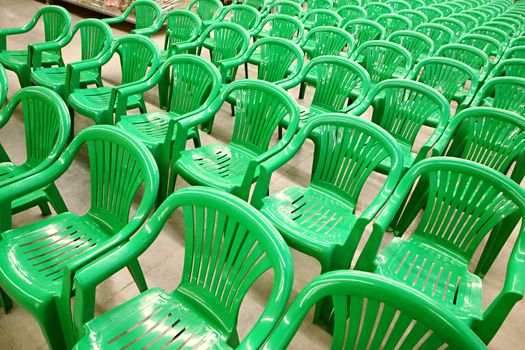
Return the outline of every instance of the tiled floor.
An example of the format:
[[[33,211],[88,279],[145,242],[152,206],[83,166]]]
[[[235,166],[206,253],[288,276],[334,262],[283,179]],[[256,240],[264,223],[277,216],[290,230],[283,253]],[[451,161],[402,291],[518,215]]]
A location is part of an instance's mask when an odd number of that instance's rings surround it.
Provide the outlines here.
[[[161,287],[169,290],[175,288],[180,278],[184,249],[184,240],[179,221],[175,216],[167,225],[154,244],[140,259],[149,285]],[[0,311],[0,349],[46,349],[47,346],[35,320],[21,308],[16,305],[8,315]],[[58,186],[70,209],[76,212],[82,212],[87,209],[89,190],[89,171],[85,152],[81,154],[71,168],[58,182]],[[97,313],[102,313],[138,294],[138,292],[127,271],[122,271],[100,286],[97,292]],[[520,303],[513,311],[489,347],[495,349],[523,349],[525,340],[525,303]],[[251,328],[265,304],[270,292],[270,278],[263,276],[262,280],[258,281],[249,293],[242,306],[239,322],[239,329],[241,337]],[[308,178],[308,172],[311,165],[312,147],[308,143],[303,151],[273,177],[272,192],[280,189],[293,182],[306,185]],[[43,3],[31,0],[1,0],[0,28],[23,25]],[[301,349],[322,349],[330,347],[330,335],[312,324],[310,315],[298,334],[290,348]],[[23,122],[19,113],[9,124],[0,131],[0,140],[16,161],[23,160],[24,149],[21,138]],[[320,268],[315,260],[293,250],[295,269],[294,288],[292,298],[313,278],[319,274]],[[501,288],[505,272],[506,262],[514,239],[505,245],[503,252],[490,273],[485,279],[486,304],[496,295]],[[211,136],[203,135],[203,143],[227,140],[233,124],[233,119],[229,114],[229,106],[224,106],[215,123],[214,131]],[[8,43],[14,48],[22,48],[28,42],[40,41],[43,36],[42,28],[38,27],[32,34],[22,36]],[[38,210],[31,210],[15,216],[14,224],[17,227],[42,218]],[[119,71],[117,61],[112,61],[108,69],[103,70],[107,84],[113,84],[118,81]],[[71,62],[79,59],[79,44],[75,41],[64,54],[66,62]],[[72,13],[74,22],[94,14],[75,7],[66,6]],[[9,97],[20,88],[15,74],[9,73]],[[156,90],[145,94],[150,110],[156,110],[157,98]],[[367,203],[377,189],[377,183],[371,183],[369,188],[365,189],[362,203]],[[76,131],[93,124],[86,118],[76,115]],[[113,32],[118,35],[123,35],[130,27],[121,26]],[[155,36],[156,43],[162,44],[162,36]],[[310,90],[307,98],[299,103],[308,103],[308,97],[312,95]],[[180,180],[176,187],[188,186]],[[297,96],[297,89],[291,91],[293,96]]]

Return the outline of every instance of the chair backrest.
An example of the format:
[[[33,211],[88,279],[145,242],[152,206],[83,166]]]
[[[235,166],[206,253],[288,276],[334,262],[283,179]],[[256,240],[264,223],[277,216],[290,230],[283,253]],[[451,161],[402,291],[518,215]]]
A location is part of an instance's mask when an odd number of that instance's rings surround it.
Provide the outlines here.
[[[438,48],[446,44],[454,42],[457,39],[452,29],[440,24],[432,23],[423,23],[414,30],[426,35],[433,40],[435,47]]]
[[[351,20],[344,24],[343,29],[349,33],[356,42],[356,48],[367,42],[373,40],[379,40],[385,38],[385,29],[380,25],[374,21],[365,19],[359,19],[355,20]]]
[[[450,114],[449,104],[442,95],[433,89],[421,83],[403,79],[390,79],[380,83],[372,90],[367,98],[372,103],[374,110],[372,117],[372,121],[388,132],[402,145],[411,150],[420,130],[424,123],[430,118],[437,120],[438,122],[436,129],[443,130],[447,124]]]
[[[162,9],[160,5],[155,1],[147,0],[134,0],[129,6],[124,13],[124,17],[128,17],[134,10],[135,18],[135,29],[144,29],[149,27],[153,25],[156,21],[160,19],[162,15]]]
[[[185,254],[181,282],[174,293],[184,295],[184,299],[203,314],[206,318],[223,332],[233,337],[236,332],[239,309],[243,299],[253,283],[265,272],[271,271],[273,284],[268,302],[257,323],[241,343],[259,347],[278,321],[285,308],[292,289],[293,279],[293,260],[287,245],[270,222],[254,208],[237,197],[216,189],[193,186],[179,190],[168,197],[161,205],[143,229],[137,233],[144,251],[154,240],[163,228],[167,221],[178,208],[182,209],[185,232]]]
[[[525,78],[525,57],[523,58],[512,58],[500,60],[498,64],[493,68],[489,75],[489,78],[497,77],[502,76]]]
[[[321,56],[313,59],[301,71],[300,76],[304,78],[310,73],[316,77],[314,95],[312,99],[312,105],[318,106],[329,111],[336,112],[342,110],[347,102],[352,92],[357,93],[357,97],[350,104],[356,106],[363,102],[369,91],[370,87],[370,77],[366,70],[356,63],[340,56]]]
[[[27,169],[42,170],[56,160],[63,151],[68,139],[71,125],[69,114],[67,107],[63,100],[54,92],[46,88],[36,86],[22,89],[18,91],[12,96],[7,104],[0,113],[0,128],[2,128],[10,119],[18,106],[21,106],[23,117],[26,152],[26,159],[24,165]],[[35,172],[30,170],[28,174]]]
[[[458,91],[466,90],[466,83],[470,81],[469,91],[473,93],[477,90],[479,79],[479,72],[474,71],[471,67],[462,62],[450,58],[440,57],[431,57],[423,60],[414,68],[411,74],[411,79],[425,84],[433,88],[442,94],[449,102],[453,100]]]
[[[414,229],[412,237],[429,240],[440,249],[445,249],[464,261],[467,266],[481,242],[494,229],[498,235],[498,242],[505,241],[512,231],[514,225],[499,225],[509,219],[515,223],[517,218],[521,219],[520,235],[524,233],[525,201],[523,197],[523,190],[515,182],[490,168],[467,160],[449,157],[432,157],[415,164],[407,173],[398,186],[399,192],[397,200],[405,200],[409,190],[416,182],[425,190],[413,192],[419,196],[416,211],[423,209],[421,219]],[[483,248],[489,251],[499,245],[492,241]],[[492,260],[497,256],[497,252],[491,252]]]
[[[501,55],[503,50],[499,41],[489,36],[480,34],[466,34],[459,39],[458,43],[469,45],[477,48],[481,50],[487,54],[491,60],[498,60]]]
[[[165,14],[166,26],[166,35],[163,49],[168,50],[178,43],[195,40],[202,30],[202,22],[197,15],[187,10],[173,10]],[[167,55],[171,57],[171,54]]]
[[[168,59],[162,66],[157,74],[161,76],[168,74],[170,83],[168,87],[168,111],[173,111],[180,115],[194,111],[201,107],[209,104],[217,95],[221,87],[221,75],[217,68],[210,62],[199,56],[182,54],[174,56]]]
[[[518,46],[525,46],[525,36],[520,36],[512,39],[509,45],[510,49],[511,48]]]
[[[0,63],[0,111],[2,108],[6,100],[8,91],[8,86],[9,86],[7,74],[5,68]]]
[[[126,84],[136,82],[148,76],[150,76],[158,69],[160,62],[160,51],[156,44],[150,38],[135,34],[118,37],[113,43],[110,52],[112,54],[116,53],[119,55],[122,75],[121,80],[121,84]]]
[[[435,56],[440,57],[445,57],[457,60],[466,64],[472,68],[481,75],[479,77],[485,77],[488,72],[490,68],[490,61],[486,53],[472,46],[467,45],[463,44],[448,44],[443,46],[436,52]]]
[[[212,24],[202,35],[202,38],[213,37],[214,43],[212,50],[211,59],[214,64],[217,64],[226,59],[232,58],[246,51],[250,43],[250,37],[248,32],[238,24],[225,22]]]
[[[396,13],[405,17],[409,19],[412,23],[413,28],[414,28],[420,25],[420,24],[428,22],[428,18],[425,14],[420,11],[416,10],[401,10],[397,12]]]
[[[412,10],[413,9],[417,9],[426,5],[424,1],[422,0],[407,0],[406,2],[410,4]],[[398,12],[397,10],[396,12]]]
[[[249,6],[253,8],[257,11],[260,12],[265,10],[269,2],[268,0],[239,0],[238,3],[240,4]]]
[[[413,61],[411,54],[402,46],[394,43],[382,40],[373,40],[365,43],[358,47],[354,55],[355,59],[362,65],[369,74],[373,83],[377,83],[384,80],[393,78],[395,73],[402,77],[406,77],[412,67]]]
[[[401,10],[407,10],[412,9],[412,8],[411,4],[403,0],[388,0],[390,1],[386,1],[386,4],[390,6],[396,13]]]
[[[326,26],[320,26],[322,27],[317,27],[309,31],[302,42],[303,50],[312,58],[328,55],[341,55],[344,51],[346,56],[348,56],[354,51],[355,46],[355,42],[351,35],[343,29]]]
[[[256,51],[261,59],[258,68],[257,79],[279,84],[278,83],[289,76],[296,75],[302,67],[304,62],[304,53],[298,45],[288,40],[276,37],[268,37],[257,40],[249,49],[246,54],[249,59]],[[295,63],[295,67],[291,65]]]
[[[302,19],[303,24],[310,29],[315,28],[321,26],[325,26],[340,27],[342,22],[342,18],[335,11],[323,9],[318,9],[307,12]]]
[[[286,91],[272,83],[259,80],[245,79],[235,81],[227,85],[221,92],[219,96],[213,103],[211,109],[218,110],[228,97],[233,98],[235,106],[235,120],[230,144],[234,145],[254,154],[262,154],[269,149],[270,141],[279,124],[286,116],[290,121],[287,131],[279,142],[279,146],[288,143],[297,130],[299,119],[299,111],[296,103]]]
[[[307,1],[307,12],[309,12],[318,9],[332,9],[334,6],[334,2],[331,0],[309,0],[311,1]]]
[[[471,104],[473,106],[481,106],[485,105],[506,110],[512,111],[522,116],[525,115],[525,78],[509,77],[496,77],[486,81],[477,93]]]
[[[516,58],[525,59],[525,43],[524,41],[524,45],[516,46],[511,47],[507,49],[504,55],[504,58],[507,59]]]
[[[379,16],[376,20],[376,22],[385,28],[385,36],[387,37],[391,34],[398,31],[403,30],[412,30],[412,25],[411,21],[407,18],[401,15],[395,14],[386,14]]]
[[[247,5],[232,4],[232,5],[226,7],[221,13],[220,18],[223,21],[227,21],[238,24],[248,31],[254,30],[259,24],[261,20],[261,14],[254,7]]]
[[[525,121],[523,117],[511,112],[489,107],[471,107],[458,113],[447,127],[443,135],[446,144],[443,155],[470,160],[490,167],[509,176],[519,184],[524,175],[521,170],[523,166],[525,147]],[[516,162],[513,173],[508,175],[511,165]]]
[[[294,42],[298,42],[302,40],[304,33],[304,26],[302,22],[297,19],[297,18],[282,14],[269,14],[261,23],[261,28],[264,28],[267,24],[269,27],[269,36],[274,37],[279,37],[284,39],[293,40]]]
[[[463,13],[456,13],[447,18],[450,18],[455,19],[460,21],[461,22],[465,25],[466,31],[464,32],[469,32],[475,27],[479,25],[479,23],[477,19],[471,15]]]
[[[343,25],[344,24],[349,20],[360,19],[366,19],[367,17],[367,13],[365,9],[360,6],[354,5],[347,5],[340,7],[337,11],[337,13],[341,16]]]
[[[433,20],[432,23],[440,24],[451,29],[454,33],[456,38],[457,38],[466,33],[467,29],[464,23],[457,19],[446,17],[441,17]]]
[[[334,323],[331,349],[350,349],[415,348],[418,344],[421,349],[446,348],[472,350],[482,350],[487,348],[468,326],[447,310],[444,310],[426,296],[406,286],[378,275],[359,271],[335,271],[323,274],[317,277],[300,292],[264,345],[263,350],[284,349],[288,346],[309,312],[317,303],[326,298],[330,298],[334,306],[332,318]]]
[[[304,15],[302,7],[296,2],[292,1],[283,0],[281,1],[275,1],[268,6],[267,14],[268,13],[287,15],[294,17],[300,18]]]
[[[443,14],[444,17],[448,17],[449,16],[455,12],[454,9],[447,4],[440,3],[436,3],[431,5],[430,6],[440,10]]]
[[[380,16],[385,14],[394,13],[394,10],[388,5],[384,3],[376,2],[369,2],[364,5],[364,9],[366,10],[368,15],[368,19],[373,20],[375,20]]]
[[[62,7],[58,6],[44,6],[38,10],[34,17],[37,22],[41,17],[44,25],[44,33],[46,42],[60,39],[66,36],[70,28],[71,24],[71,17],[68,11]]]
[[[434,44],[432,40],[424,34],[409,30],[403,30],[392,33],[387,39],[387,40],[400,45],[409,51],[415,63],[419,62],[421,59],[431,55],[434,51]]]
[[[81,60],[87,60],[96,57],[102,53],[109,50],[112,42],[112,34],[110,26],[102,21],[95,19],[83,19],[76,23],[71,30],[71,31],[64,39],[66,45],[71,42],[77,33],[79,33],[81,42]]]
[[[362,6],[365,1],[357,0],[338,0],[336,5],[337,5],[338,8],[345,7],[343,6],[349,5]]]
[[[507,23],[513,20],[509,19],[505,21],[494,19],[494,20],[484,23],[484,26],[498,29],[506,33],[509,38],[514,36],[518,30],[516,27],[509,23]]]
[[[496,28],[487,26],[483,25],[485,26],[479,26],[474,28],[469,32],[472,34],[479,34],[488,36],[497,40],[500,44],[501,45],[505,45],[510,42],[510,38],[507,33],[506,34],[503,30]]]
[[[327,113],[313,118],[304,125],[289,146],[298,151],[309,137],[314,141],[314,152],[310,182],[310,186],[326,191],[343,199],[355,210],[364,185],[380,164],[386,160],[389,161],[388,176],[383,184],[381,193],[377,195],[387,198],[401,177],[403,170],[403,157],[398,145],[392,137],[378,126],[358,117],[340,113]]]
[[[442,11],[436,8],[429,6],[418,7],[418,11],[422,13],[427,17],[428,21],[432,21],[434,19],[439,17],[443,17],[444,15]]]
[[[187,5],[187,10],[192,10],[194,6],[196,7],[195,11],[202,21],[208,21],[214,18],[219,15],[224,5],[218,0],[193,0]]]
[[[486,14],[480,13],[482,12],[475,10],[477,9],[469,9],[471,10],[463,11],[462,14],[464,14],[469,15],[475,18],[480,26],[487,21]]]

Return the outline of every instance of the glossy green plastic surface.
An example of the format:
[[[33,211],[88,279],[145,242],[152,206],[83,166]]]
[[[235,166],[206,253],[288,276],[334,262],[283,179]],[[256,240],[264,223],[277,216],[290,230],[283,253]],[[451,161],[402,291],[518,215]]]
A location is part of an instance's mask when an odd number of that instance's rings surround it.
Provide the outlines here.
[[[378,2],[368,2],[363,6],[367,13],[367,18],[371,20],[375,20],[381,15],[394,13],[394,10],[388,5],[384,3]]]
[[[376,84],[382,81],[393,78],[404,78],[408,76],[413,64],[413,60],[410,52],[400,45],[388,41],[380,40],[373,40],[365,43],[358,47],[353,56],[355,61],[362,65],[369,74],[371,79],[372,84]]]
[[[335,306],[333,316],[333,336],[330,348],[334,350],[339,349],[373,350],[386,349],[443,349],[483,350],[487,348],[472,331],[447,310],[443,310],[427,297],[408,288],[404,285],[376,275],[358,271],[335,271],[321,275],[308,284],[294,300],[263,348],[265,350],[286,349],[314,304],[326,298],[330,299]]]
[[[79,133],[58,160],[44,170],[25,179],[0,188],[0,210],[2,229],[0,244],[0,287],[13,299],[36,318],[51,349],[69,349],[75,343],[69,309],[71,297],[75,291],[77,298],[79,290],[74,291],[72,284],[76,271],[127,241],[142,225],[154,205],[158,187],[158,171],[153,157],[139,141],[117,128],[106,126],[93,126]],[[86,214],[67,212],[11,230],[11,206],[13,202],[25,195],[53,183],[68,169],[82,145],[87,146],[91,179],[90,208]],[[140,290],[144,291],[147,287],[137,260],[130,257],[126,262]],[[138,205],[132,213],[131,206],[134,199]]]
[[[447,18],[450,18],[458,20],[464,24],[465,26],[466,31],[464,32],[469,32],[475,27],[479,25],[479,21],[474,17],[468,14],[462,13],[458,13],[450,16]]]
[[[428,19],[428,21],[431,21],[436,18],[443,17],[444,15],[442,11],[436,8],[429,6],[422,6],[424,7],[419,7],[417,10],[425,15]]]
[[[414,63],[417,63],[423,59],[431,56],[434,51],[434,44],[432,40],[424,34],[409,30],[400,30],[393,33],[387,38],[387,40],[400,45],[409,51],[412,56]]]
[[[441,308],[449,310],[469,325],[484,342],[488,343],[497,331],[516,302],[523,297],[525,286],[525,239],[523,221],[525,217],[525,200],[523,190],[515,182],[490,168],[467,160],[448,157],[434,157],[422,161],[412,167],[399,184],[391,198],[374,223],[373,231],[357,263],[357,269],[371,271],[402,283],[427,295]],[[504,283],[500,293],[491,300],[482,300],[483,291],[482,278],[490,268],[518,221],[521,221],[519,232],[509,257]],[[379,254],[381,239],[395,217],[398,221],[395,232],[396,236]],[[480,249],[479,261],[473,263],[474,273],[469,270],[474,255],[484,238],[488,238]],[[416,225],[411,225],[420,211],[422,215]],[[489,305],[484,311],[482,305]]]
[[[436,48],[438,48],[446,44],[453,43],[456,39],[456,37],[453,30],[443,25],[435,23],[424,23],[415,28],[415,31],[419,32],[426,35],[433,41]]]
[[[172,173],[174,177],[170,184],[170,191],[174,188],[175,176],[180,175],[189,183],[195,185],[203,185],[222,189],[234,194],[245,200],[249,198],[251,184],[255,182],[258,176],[260,163],[282,150],[296,132],[299,120],[299,108],[291,96],[287,94],[285,90],[271,83],[264,81],[246,79],[235,81],[226,86],[211,106],[197,116],[180,120],[176,126],[176,133],[172,156]],[[235,120],[232,136],[227,144],[211,144],[185,151],[185,136],[189,129],[203,123],[210,123],[226,99],[234,93],[235,98]],[[270,147],[270,141],[279,124],[288,115],[290,122],[287,130],[283,137],[274,146]]]
[[[394,33],[398,31],[405,30],[412,30],[412,22],[407,18],[401,15],[395,14],[386,14],[378,17],[375,21],[382,26],[385,30],[385,36],[387,37]]]
[[[337,13],[341,16],[342,20],[343,25],[344,24],[350,20],[359,19],[366,19],[367,15],[366,10],[364,10],[361,6],[353,5],[345,5],[347,6],[340,7],[337,11]]]
[[[471,107],[457,114],[448,125],[442,136],[433,148],[433,155],[442,155],[467,159],[490,167],[509,176],[519,184],[525,175],[525,121],[522,116],[499,109],[487,107]]]
[[[134,29],[130,32],[134,34],[138,30],[146,29],[151,27],[162,17],[162,8],[156,1],[146,0],[134,0],[120,16],[101,19],[106,23],[111,24],[122,23],[128,19],[128,17],[133,16],[135,21]]]
[[[425,23],[429,21],[427,16],[423,13],[421,11],[415,10],[402,10],[396,13],[407,18],[411,21],[414,28],[418,26],[423,23]]]
[[[203,29],[207,28],[210,25],[216,21],[223,9],[223,4],[218,0],[191,0],[186,9],[191,11],[193,8],[203,23]]]
[[[514,46],[507,49],[504,55],[504,58],[518,58],[525,59],[525,45],[521,45],[517,46]]]
[[[370,92],[364,105],[373,105],[372,122],[380,126],[390,134],[398,143],[403,155],[403,164],[406,170],[416,163],[425,158],[427,154],[441,136],[449,119],[450,111],[447,101],[441,94],[424,84],[408,80],[398,79],[392,79],[381,82]],[[414,150],[414,144],[422,126],[429,123],[429,120],[435,121],[435,129],[418,151]]]
[[[516,113],[522,116],[525,115],[525,78],[509,77],[497,77],[486,81],[484,85],[480,88],[475,97],[472,101],[471,106],[488,106],[508,110]]]
[[[71,17],[68,11],[59,6],[45,6],[40,8],[32,19],[22,27],[10,28],[0,28],[0,62],[6,70],[10,70],[17,74],[20,84],[22,88],[30,85],[30,78],[32,65],[29,54],[29,48],[25,50],[9,50],[7,47],[7,37],[30,32],[42,19],[45,35],[44,42],[55,42],[60,40],[66,36],[71,26]],[[62,56],[60,50],[45,53],[41,60],[42,66],[63,66]]]
[[[91,119],[97,124],[115,124],[120,116],[125,114],[128,109],[138,108],[143,112],[147,111],[142,93],[127,93],[131,87],[138,85],[148,80],[158,68],[160,63],[160,51],[156,44],[149,38],[135,34],[130,34],[114,40],[109,51],[100,58],[68,65],[68,72],[70,79],[68,90],[69,91],[68,104],[75,111]],[[108,86],[91,88],[81,88],[80,79],[83,72],[94,69],[101,69],[116,54],[120,57],[121,77],[121,83],[112,87]]]
[[[318,9],[307,12],[301,20],[303,23],[306,30],[310,30],[317,27],[321,26],[325,26],[340,27],[342,22],[342,18],[335,11],[331,10],[322,9]]]
[[[300,42],[303,38],[304,32],[304,26],[302,22],[297,19],[297,18],[282,14],[269,14],[261,23],[255,38],[274,37],[278,37],[292,41],[296,43]]]
[[[466,44],[472,46],[481,50],[486,53],[489,57],[492,63],[497,63],[501,58],[504,52],[504,50],[500,42],[494,38],[486,35],[478,34],[467,34],[458,39],[458,43]]]
[[[394,139],[379,127],[357,117],[345,114],[330,113],[311,118],[283,151],[262,163],[260,176],[253,194],[252,202],[275,226],[290,246],[317,259],[321,265],[321,273],[334,270],[348,268],[364,230],[389,197],[401,176],[403,170],[402,155]],[[268,195],[269,187],[272,173],[282,166],[298,153],[308,137],[314,140],[314,153],[310,182],[307,187],[295,186],[288,187],[280,192]],[[386,159],[391,166],[381,189],[370,205],[362,208],[360,199],[363,187],[376,170],[377,166]],[[316,313],[316,322],[326,322],[331,310],[320,305]]]
[[[256,32],[256,29],[259,25],[261,21],[261,14],[254,7],[247,5],[241,5],[233,4],[228,6],[223,10],[217,20],[222,22],[226,21],[237,24],[247,30],[250,34],[250,36],[254,36]]]
[[[502,30],[497,28],[487,26],[483,25],[485,26],[480,26],[476,27],[469,32],[472,34],[476,34],[485,35],[495,39],[503,46],[509,43],[510,42],[510,38],[508,34]]]
[[[110,27],[105,23],[96,19],[85,19],[76,23],[69,34],[62,39],[56,42],[29,46],[30,56],[33,63],[33,71],[31,74],[31,84],[36,85],[43,86],[51,89],[56,92],[66,101],[68,97],[66,89],[68,79],[66,67],[42,67],[43,57],[52,52],[63,49],[68,50],[70,42],[78,36],[80,39],[81,50],[80,55],[81,61],[94,60],[100,59],[110,48],[112,41],[112,35]],[[100,87],[103,86],[99,68],[83,71],[79,78],[79,83],[81,87],[85,87],[89,85],[95,84]]]
[[[357,47],[358,47],[367,42],[373,40],[379,40],[385,38],[385,29],[380,25],[374,21],[369,20],[365,19],[358,19],[349,21],[343,25],[343,29],[347,31],[352,37],[355,41]]]
[[[77,294],[75,301],[94,294],[97,285],[126,265],[129,257],[137,257],[152,243],[175,210],[181,208],[185,233],[185,249],[184,264],[180,284],[174,291],[166,292],[158,288],[150,289],[112,310],[88,322],[79,333],[84,331],[85,335],[76,346],[76,350],[87,349],[157,348],[254,349],[259,348],[277,323],[286,306],[293,284],[293,261],[290,251],[278,233],[264,217],[252,207],[238,198],[219,190],[199,187],[190,187],[179,190],[169,197],[153,215],[144,228],[137,233],[136,238],[110,254],[79,271],[75,279]],[[254,282],[265,273],[271,273],[266,280],[272,284],[268,288],[271,293],[259,319],[240,344],[236,329],[242,300]],[[87,306],[80,303],[74,305],[77,330],[93,316],[94,304]]]
[[[423,83],[433,88],[443,95],[449,103],[455,100],[461,108],[470,104],[478,88],[480,73],[464,63],[451,58],[441,57],[431,57],[421,61],[420,63],[416,65],[410,75],[410,79]],[[432,126],[436,125],[437,120],[430,118],[426,124]]]
[[[9,86],[8,80],[7,73],[4,67],[0,64],[0,110],[2,109],[6,100],[8,91],[8,84]]]
[[[218,94],[221,87],[221,77],[218,69],[209,61],[198,56],[185,54],[170,57],[149,80],[124,91],[126,95],[141,93],[154,88],[158,81],[167,76],[167,112],[153,112],[117,117],[121,121],[116,125],[125,130],[140,140],[152,154],[157,162],[160,172],[160,186],[158,202],[166,198],[169,167],[171,156],[171,144],[173,140],[173,131],[169,132],[169,124],[196,114],[208,107]],[[185,137],[193,139],[195,146],[201,145],[198,130],[194,127]]]
[[[440,57],[445,57],[457,60],[466,64],[479,73],[479,81],[484,81],[491,67],[489,58],[486,53],[472,46],[464,44],[458,44],[457,43],[444,45],[438,49],[435,56]]]
[[[525,57],[523,58],[513,58],[503,59],[493,68],[488,76],[488,80],[495,77],[500,77],[504,76],[511,77],[525,78]]]
[[[442,25],[452,30],[455,36],[455,38],[459,38],[461,35],[465,34],[467,30],[465,24],[459,20],[457,19],[446,17],[441,17],[433,20],[432,23],[434,23]]]
[[[391,0],[384,2],[391,7],[396,13],[401,10],[408,10],[412,9],[412,8],[411,4],[403,0]]]
[[[298,3],[293,1],[282,0],[280,1],[276,1],[271,3],[266,10],[263,15],[274,14],[279,14],[286,15],[298,18],[302,18],[304,15],[303,8]]]
[[[353,53],[355,46],[355,42],[352,36],[346,31],[342,29],[329,26],[322,26],[311,29],[299,44],[303,50],[310,59],[317,57],[329,55],[345,56],[348,57]]]
[[[25,179],[40,172],[50,166],[59,156],[64,149],[70,132],[70,119],[67,107],[61,98],[55,93],[43,87],[27,87],[16,92],[5,107],[0,113],[0,129],[4,127],[10,120],[17,107],[22,107],[25,140],[26,160],[20,164],[16,164],[12,162],[0,142],[0,189],[11,184]],[[41,208],[43,214],[47,216],[51,213],[47,203],[51,204],[57,213],[67,210],[63,201],[55,185],[51,183],[13,201],[11,209],[13,213],[22,211],[37,205]],[[8,227],[10,222],[0,223],[4,227]]]

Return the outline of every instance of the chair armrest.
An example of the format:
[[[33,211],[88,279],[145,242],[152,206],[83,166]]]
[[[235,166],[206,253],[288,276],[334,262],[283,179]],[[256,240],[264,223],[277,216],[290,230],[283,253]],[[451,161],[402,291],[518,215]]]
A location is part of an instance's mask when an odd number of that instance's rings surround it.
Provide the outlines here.
[[[60,49],[64,46],[64,39],[59,41],[46,42],[33,44],[28,45],[28,62],[32,68],[42,68],[42,56],[44,52],[53,50]]]
[[[236,68],[245,63],[248,61],[248,57],[246,54],[248,53],[245,53],[245,54],[225,60],[221,62],[219,62],[218,67],[221,74],[222,76],[222,72],[226,72],[231,69]]]
[[[186,42],[178,43],[174,45],[171,47],[173,54],[179,54],[184,53],[190,50],[198,48],[202,44],[202,40],[196,40],[198,41]]]
[[[121,23],[125,21],[126,20],[126,16],[123,15],[125,14],[121,14],[120,16],[115,17],[111,17],[100,19],[104,22],[108,24],[108,25]]]
[[[26,33],[33,29],[36,24],[36,20],[37,19],[33,18],[28,23],[21,27],[11,28],[4,28],[0,29],[0,50],[5,50],[7,47],[7,36],[14,35],[16,35]]]
[[[82,72],[91,69],[100,68],[105,64],[104,56],[102,57],[96,58],[78,62],[68,64],[67,67],[66,85],[66,90],[68,94],[73,92],[75,90],[80,88],[80,76]]]

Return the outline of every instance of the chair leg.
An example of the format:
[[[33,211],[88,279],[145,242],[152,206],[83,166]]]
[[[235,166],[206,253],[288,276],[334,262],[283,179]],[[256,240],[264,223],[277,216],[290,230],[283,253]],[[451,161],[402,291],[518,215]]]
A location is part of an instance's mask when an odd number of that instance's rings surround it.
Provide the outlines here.
[[[128,269],[134,280],[140,292],[142,292],[148,289],[142,270],[139,263],[137,259],[133,259],[128,265]]]
[[[71,142],[73,140],[74,136],[74,121],[75,111],[73,108],[69,107],[68,106],[70,117],[70,131],[69,140],[67,141]]]
[[[195,128],[195,133],[192,139],[194,144],[195,149],[196,148],[201,147],[201,142],[199,133],[197,128]]]
[[[330,331],[332,331],[333,325],[333,319],[332,315],[333,311],[333,303],[331,298],[324,298],[319,301],[316,305],[314,315],[314,323],[326,328]],[[321,265],[321,274],[332,271],[342,269],[348,269],[348,264],[342,264],[341,261],[334,261],[339,260],[335,256],[331,256],[325,261],[320,261]]]
[[[11,298],[0,288],[0,303],[3,308],[4,308],[4,312],[7,314],[11,309],[13,305]]]
[[[54,183],[47,187],[45,191],[49,198],[50,203],[58,214],[63,213],[68,211],[68,210],[67,206],[62,197],[58,189]]]
[[[51,210],[49,206],[47,201],[44,199],[42,199],[38,205],[39,209],[40,208],[42,215],[43,216],[47,216],[51,215]]]
[[[58,310],[52,306],[45,307],[41,310],[37,311],[36,317],[39,323],[42,332],[46,340],[50,350],[58,350],[67,349],[66,342],[66,336],[62,327]]]
[[[304,99],[306,89],[306,85],[303,81],[300,86],[299,99]]]
[[[279,125],[278,128],[278,138],[279,140],[282,139],[283,131],[283,129],[281,125]]]
[[[168,97],[169,77],[169,73],[167,73],[160,77],[158,84],[159,103],[159,107],[162,109],[167,109],[168,105]]]
[[[235,116],[235,108],[233,104],[230,104],[231,108],[231,115],[234,116]]]
[[[244,64],[245,76],[245,78],[248,79],[249,77],[248,67],[248,63],[246,61]]]
[[[31,85],[30,77],[31,73],[31,71],[29,67],[24,67],[18,72],[16,72],[18,77],[21,88],[27,87]]]

